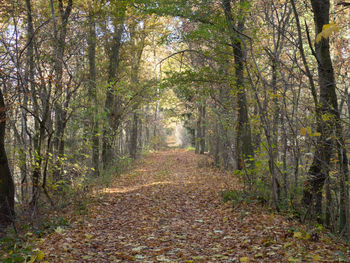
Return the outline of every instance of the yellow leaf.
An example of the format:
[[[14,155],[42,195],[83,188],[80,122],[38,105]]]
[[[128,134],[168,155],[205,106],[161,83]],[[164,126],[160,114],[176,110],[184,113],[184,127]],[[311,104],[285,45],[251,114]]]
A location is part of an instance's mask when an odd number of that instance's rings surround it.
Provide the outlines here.
[[[63,228],[59,226],[59,228],[58,226],[55,230],[56,233],[61,234],[65,231],[64,228]]]
[[[291,255],[288,259],[288,262],[290,263],[294,263],[299,262],[299,260],[295,258],[294,259]]]
[[[328,35],[328,33],[337,32],[339,31],[339,27],[335,24],[333,23],[329,23],[331,24],[327,24],[323,25],[322,31],[325,31]]]
[[[299,239],[302,239],[303,235],[301,232],[294,232],[293,237],[295,237]]]
[[[309,136],[312,132],[311,127],[309,126],[305,129],[307,129],[307,133]]]
[[[263,254],[261,253],[256,254],[254,257],[257,258],[262,258],[263,256]]]
[[[317,33],[316,39],[316,43],[320,42],[321,41],[323,36],[323,35],[321,31],[318,35]]]
[[[327,24],[323,25],[322,31],[316,36],[316,43],[320,42],[322,39],[322,38],[326,39],[334,32],[335,32],[339,31],[339,27],[335,24],[333,23],[329,23],[331,24]]]
[[[301,135],[306,136],[307,132],[307,129],[304,127],[303,126],[300,130]]]
[[[322,259],[321,256],[317,255],[316,253],[313,257],[313,260],[316,261],[320,261]]]
[[[44,259],[45,255],[42,251],[39,250],[37,254],[37,259],[40,261]]]
[[[26,263],[34,263],[36,261],[37,257],[37,255],[35,256],[31,256],[31,259]]]
[[[248,262],[248,257],[241,257],[240,260],[240,262]]]
[[[287,248],[293,245],[293,243],[292,242],[289,242],[285,243],[283,247],[286,248]]]
[[[87,234],[85,234],[86,239],[89,240],[93,238],[93,235]]]
[[[33,236],[33,233],[29,232],[28,232],[24,235],[29,236]]]
[[[311,136],[316,137],[320,137],[321,135],[322,134],[318,132],[314,132],[316,133],[311,134]]]

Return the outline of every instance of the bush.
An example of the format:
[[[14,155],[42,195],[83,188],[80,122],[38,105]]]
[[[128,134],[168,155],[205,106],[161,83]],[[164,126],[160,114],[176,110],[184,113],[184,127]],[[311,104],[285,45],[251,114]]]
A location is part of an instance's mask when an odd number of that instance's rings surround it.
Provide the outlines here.
[[[70,226],[67,219],[62,217],[55,217],[55,218],[40,223],[35,227],[29,227],[28,225],[24,225],[21,230],[21,234],[17,234],[14,230],[9,231],[6,236],[2,237],[0,240],[0,262],[6,263],[25,262],[35,262],[35,258],[40,258],[45,256],[41,251],[32,248],[35,241],[35,239],[41,237],[59,229]]]
[[[219,195],[225,203],[226,202],[230,202],[235,206],[239,205],[240,204],[249,204],[254,203],[262,205],[266,205],[268,203],[268,199],[263,195],[259,194],[259,192],[254,192],[250,191],[250,192],[242,190],[224,190],[219,193]]]

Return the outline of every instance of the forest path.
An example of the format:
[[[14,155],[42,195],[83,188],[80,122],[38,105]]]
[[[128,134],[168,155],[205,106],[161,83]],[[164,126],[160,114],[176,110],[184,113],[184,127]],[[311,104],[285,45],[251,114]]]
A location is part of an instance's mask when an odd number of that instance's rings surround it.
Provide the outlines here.
[[[104,190],[96,203],[90,206],[88,215],[73,223],[71,228],[53,233],[42,242],[42,248],[49,262],[214,262],[292,262],[298,258],[305,262],[313,262],[332,257],[337,249],[335,244],[325,244],[318,241],[313,242],[303,237],[303,232],[289,232],[290,228],[293,224],[282,217],[271,214],[255,205],[235,207],[223,203],[217,192],[223,189],[234,189],[239,187],[232,175],[204,166],[206,157],[196,155],[191,151],[174,149],[150,154],[136,163],[134,169],[115,180],[110,188]]]

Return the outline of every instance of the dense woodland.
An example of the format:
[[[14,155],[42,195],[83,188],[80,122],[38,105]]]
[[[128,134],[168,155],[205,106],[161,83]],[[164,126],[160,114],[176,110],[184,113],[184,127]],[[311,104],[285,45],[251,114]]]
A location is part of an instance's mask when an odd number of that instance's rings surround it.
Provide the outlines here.
[[[0,107],[1,111],[0,136],[0,222],[3,227],[14,225],[19,217],[35,220],[47,205],[59,210],[74,196],[87,191],[96,180],[118,173],[141,154],[165,146],[167,135],[176,134],[181,147],[193,147],[196,153],[209,155],[208,164],[231,172],[233,178],[240,178],[246,198],[254,198],[279,213],[291,214],[300,221],[318,223],[343,237],[350,237],[349,174],[350,96],[349,92],[350,52],[350,3],[338,0],[219,0],[158,0],[122,0],[118,1],[98,0],[40,0],[10,1],[1,1],[0,36]]]

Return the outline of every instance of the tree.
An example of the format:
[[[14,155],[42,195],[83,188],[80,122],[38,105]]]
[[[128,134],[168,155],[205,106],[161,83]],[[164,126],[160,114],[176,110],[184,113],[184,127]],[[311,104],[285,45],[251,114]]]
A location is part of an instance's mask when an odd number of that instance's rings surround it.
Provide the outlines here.
[[[100,174],[99,167],[99,134],[98,109],[97,86],[96,80],[97,82],[96,73],[96,26],[94,10],[89,10],[89,18],[88,25],[89,29],[88,38],[87,43],[88,41],[88,48],[89,70],[89,93],[91,105],[94,109],[93,119],[92,124],[92,160],[94,171],[95,176],[98,176]]]
[[[10,171],[6,152],[5,147],[5,141],[6,119],[6,113],[7,109],[4,100],[3,94],[1,90],[0,91],[0,151],[0,229],[4,227],[13,222],[15,214],[14,211],[14,184],[12,176]],[[4,86],[4,79],[3,84]]]
[[[108,84],[106,94],[105,109],[107,117],[104,128],[103,133],[103,140],[102,157],[103,167],[105,170],[108,169],[114,157],[112,148],[116,131],[119,127],[121,119],[121,104],[120,97],[115,94],[114,88],[117,83],[117,78],[116,74],[120,59],[119,55],[122,42],[122,34],[124,30],[124,23],[126,8],[126,4],[123,0],[119,5],[114,5],[115,13],[113,18],[114,34],[113,38],[110,44],[108,74],[107,78]]]
[[[231,2],[230,0],[223,0],[222,3],[226,19],[234,57],[234,64],[235,74],[234,72],[235,89],[237,93],[237,102],[238,114],[236,139],[237,151],[237,158],[238,169],[240,170],[244,168],[246,159],[252,158],[254,154],[251,136],[251,133],[248,115],[248,108],[244,80],[244,33],[243,35],[245,17],[244,16],[244,5],[249,2],[244,0],[240,1],[238,9],[242,15],[236,18],[237,22],[235,23],[232,13]]]
[[[332,152],[336,149],[338,153],[339,169],[341,181],[340,188],[340,231],[348,231],[349,223],[347,208],[348,198],[346,182],[348,181],[348,160],[344,140],[337,98],[336,89],[336,84],[330,51],[330,46],[328,37],[321,37],[321,40],[316,37],[315,54],[318,65],[318,82],[320,90],[320,96],[319,103],[316,107],[317,111],[317,130],[320,134],[317,140],[313,161],[308,173],[308,178],[305,183],[304,194],[304,202],[307,206],[312,208],[316,214],[319,221],[322,221],[322,190],[325,181],[329,176],[329,168]],[[329,25],[329,20],[330,0],[311,0],[315,26],[315,33],[319,36],[322,32],[325,26]]]

